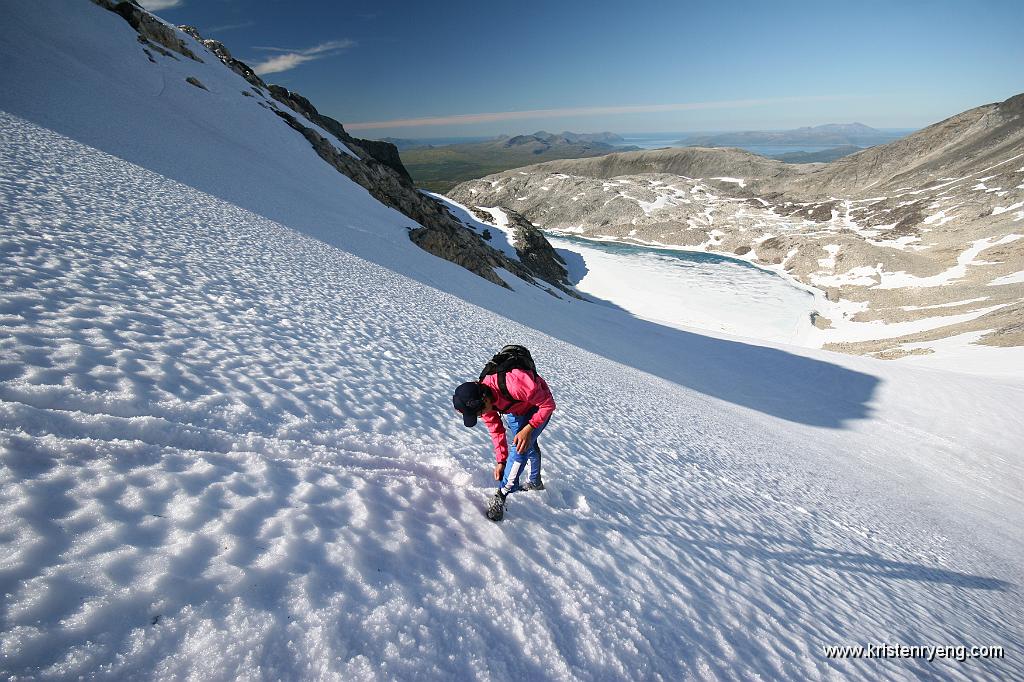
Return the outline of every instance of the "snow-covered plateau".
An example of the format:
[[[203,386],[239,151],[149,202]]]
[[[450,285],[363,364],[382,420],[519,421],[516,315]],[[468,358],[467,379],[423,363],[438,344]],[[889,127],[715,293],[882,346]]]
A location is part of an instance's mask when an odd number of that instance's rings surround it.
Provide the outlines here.
[[[408,239],[409,220],[333,169],[239,77],[190,37],[180,34],[203,63],[145,51],[127,22],[92,3],[41,1],[0,5],[0,677],[6,679],[579,679],[1024,679],[1022,477],[1024,380],[912,367],[774,342],[705,335],[636,317],[618,308],[562,297],[506,274],[512,291],[421,250]],[[500,525],[483,518],[494,458],[483,428],[465,429],[452,409],[451,392],[507,341],[529,346],[559,405],[543,437],[546,491],[512,494]],[[825,646],[879,645],[1003,647],[1003,658],[829,658]]]

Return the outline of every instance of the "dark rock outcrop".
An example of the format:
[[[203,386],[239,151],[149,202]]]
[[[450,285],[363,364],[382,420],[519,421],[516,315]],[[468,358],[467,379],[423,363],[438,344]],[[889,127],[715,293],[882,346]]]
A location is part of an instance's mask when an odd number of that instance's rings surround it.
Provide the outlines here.
[[[411,229],[410,236],[413,242],[430,252],[460,265],[496,284],[508,287],[492,269],[500,266],[515,272],[515,266],[505,262],[504,256],[484,243],[482,239],[455,219],[442,205],[418,192],[389,167],[371,158],[360,159],[341,151],[314,129],[303,124],[297,117],[279,109],[274,112],[291,127],[303,135],[320,157],[337,170],[362,186],[378,201],[399,211],[419,223],[423,227]],[[533,279],[519,267],[528,280]]]
[[[358,138],[349,138],[353,141],[350,144],[358,147],[366,151],[369,156],[390,167],[406,179],[412,184],[412,180],[407,170],[401,160],[397,147],[390,143],[383,141]]]
[[[172,51],[198,62],[204,61],[191,51],[173,28],[158,19],[134,2],[128,1],[106,0],[93,0],[94,3],[119,15],[127,21],[137,32],[142,40],[160,45]]]
[[[400,159],[397,148],[388,142],[363,140],[348,134],[341,123],[330,117],[320,114],[310,101],[298,93],[277,85],[269,85],[268,89],[272,97],[330,133],[352,149],[363,159],[371,158],[390,167],[404,179],[411,188],[412,180]]]
[[[267,89],[267,85],[248,65],[234,58],[226,47],[219,41],[212,39],[204,39],[195,27],[184,25],[177,27],[189,35],[213,53],[219,60],[241,76],[256,88]]]
[[[541,279],[561,288],[568,289],[571,285],[564,262],[539,229],[523,216],[514,210],[503,208],[513,230],[513,245],[522,262]]]

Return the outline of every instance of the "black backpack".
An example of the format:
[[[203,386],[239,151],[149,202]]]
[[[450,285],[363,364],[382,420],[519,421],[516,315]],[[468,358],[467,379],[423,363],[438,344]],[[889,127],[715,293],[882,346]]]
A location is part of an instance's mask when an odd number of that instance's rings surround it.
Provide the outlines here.
[[[512,402],[521,402],[515,400],[508,391],[506,383],[506,373],[512,369],[521,369],[532,373],[536,377],[537,373],[535,364],[530,352],[526,347],[519,345],[506,345],[488,361],[481,373],[478,381],[482,382],[487,375],[498,374],[498,384],[500,391],[505,398]]]

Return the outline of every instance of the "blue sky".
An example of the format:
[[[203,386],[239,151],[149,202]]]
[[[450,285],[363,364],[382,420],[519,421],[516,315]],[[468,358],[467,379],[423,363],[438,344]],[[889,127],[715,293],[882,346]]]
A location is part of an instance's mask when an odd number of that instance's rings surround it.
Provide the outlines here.
[[[918,128],[972,107],[1024,93],[1024,1],[926,2],[624,2],[445,2],[233,0],[144,0],[169,22],[194,24],[205,36],[221,39],[237,58],[262,71],[264,79],[299,92],[360,137],[429,137],[487,135],[552,130],[633,132],[768,129],[857,121],[880,128]]]

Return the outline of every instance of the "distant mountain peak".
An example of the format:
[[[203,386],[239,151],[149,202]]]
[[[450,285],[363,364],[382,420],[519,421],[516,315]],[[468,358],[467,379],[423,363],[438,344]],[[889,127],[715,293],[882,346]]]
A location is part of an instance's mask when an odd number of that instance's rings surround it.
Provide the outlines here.
[[[827,132],[841,132],[874,133],[878,130],[857,121],[852,123],[832,123],[811,127],[805,129]]]
[[[867,147],[892,141],[897,136],[859,123],[832,123],[815,126],[806,126],[790,130],[760,131],[742,131],[694,136],[681,141],[686,146],[725,147],[730,146],[743,147],[753,145],[806,145],[834,147],[850,145],[861,147]]]

